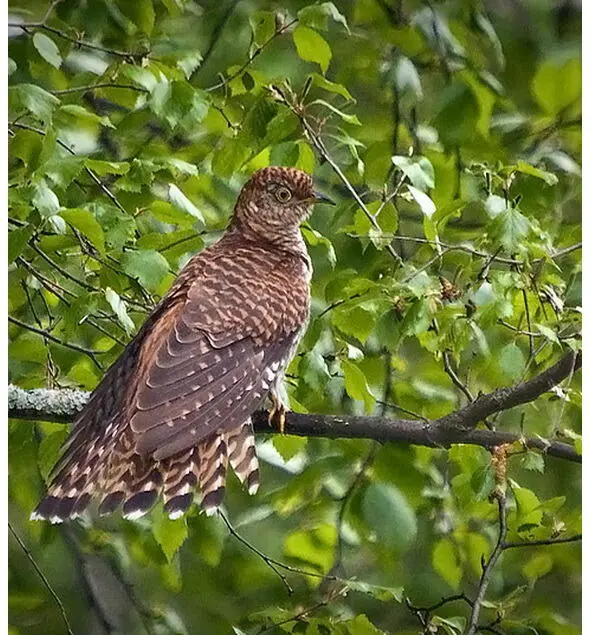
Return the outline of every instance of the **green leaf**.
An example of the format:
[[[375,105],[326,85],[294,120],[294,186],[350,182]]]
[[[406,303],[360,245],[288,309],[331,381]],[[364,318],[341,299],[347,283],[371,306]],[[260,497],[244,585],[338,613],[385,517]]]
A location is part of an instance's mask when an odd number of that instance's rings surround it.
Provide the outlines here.
[[[423,157],[391,156],[392,163],[398,167],[408,178],[414,187],[424,192],[435,187],[435,175],[433,166],[427,158]]]
[[[80,233],[86,237],[101,254],[105,254],[105,245],[104,234],[102,228],[92,213],[86,210],[80,209],[69,209],[60,211],[60,216],[69,224],[76,228]]]
[[[421,209],[421,210],[425,217],[430,219],[436,211],[436,206],[432,199],[426,194],[420,190],[411,185],[407,185],[407,189]]]
[[[545,465],[544,456],[540,453],[530,450],[529,449],[521,459],[521,464],[525,469],[543,474],[545,470]]]
[[[512,207],[501,213],[493,220],[490,231],[491,235],[510,253],[514,253],[528,234],[531,228],[530,220],[522,214],[515,208]]]
[[[514,169],[519,172],[533,176],[537,178],[545,181],[548,185],[552,186],[558,184],[558,178],[552,173],[544,171],[529,164],[523,161],[518,161]]]
[[[79,121],[83,121],[91,123],[95,123],[106,127],[113,128],[115,127],[111,122],[107,116],[101,116],[88,110],[81,106],[74,104],[67,104],[60,107],[58,111],[60,115],[66,114],[66,115]]]
[[[524,353],[521,350],[514,342],[512,342],[501,349],[498,356],[498,362],[506,377],[512,381],[516,381],[521,378],[525,369],[526,361]]]
[[[349,114],[344,112],[332,105],[332,104],[321,99],[317,99],[310,103],[315,104],[320,104],[327,108],[337,115],[343,120],[348,123],[355,125],[361,125],[361,123],[357,116],[353,114]]]
[[[408,96],[412,98],[413,102],[420,101],[423,99],[423,93],[420,76],[414,64],[407,57],[401,56],[396,67],[395,79],[398,92],[401,97]]]
[[[361,306],[352,306],[346,304],[341,307],[336,308],[332,312],[331,320],[332,324],[345,334],[355,337],[361,344],[365,344],[367,339],[374,329],[376,321],[376,315]]]
[[[126,304],[114,290],[109,287],[105,288],[105,298],[118,318],[128,335],[133,334],[136,328],[134,323],[128,314]]]
[[[60,103],[59,99],[38,86],[31,84],[20,84],[15,86],[10,86],[8,90],[9,100],[9,105],[11,110],[20,111],[25,108],[43,122],[50,123],[54,112]]]
[[[532,92],[539,105],[551,116],[556,116],[563,110],[572,105],[579,105],[582,91],[582,79],[581,64],[578,59],[572,59],[561,65],[553,61],[547,61],[539,67],[532,82]]]
[[[327,258],[330,265],[333,270],[336,265],[336,254],[333,246],[330,240],[317,231],[310,227],[303,226],[301,229],[307,243],[312,246],[321,245],[326,249]]]
[[[186,55],[180,59],[176,62],[176,66],[183,71],[186,79],[189,80],[194,72],[200,65],[203,59],[202,55],[197,51],[195,51]]]
[[[266,43],[276,33],[276,28],[275,13],[270,11],[256,11],[255,13],[249,16],[249,21],[252,31],[254,44],[260,46]]]
[[[286,434],[284,435],[279,435],[273,435],[272,442],[274,447],[279,453],[284,461],[287,462],[296,455],[305,449],[307,444],[307,439],[304,437],[300,437]]]
[[[325,2],[320,4],[312,5],[305,7],[298,12],[298,17],[299,23],[308,26],[318,29],[325,30],[328,28],[328,18],[344,26],[348,33],[350,31],[346,19],[332,2]]]
[[[49,217],[57,213],[61,207],[59,200],[55,193],[48,186],[43,180],[35,185],[32,203],[42,216]]]
[[[384,483],[374,482],[367,487],[363,495],[362,506],[363,517],[378,542],[387,548],[399,551],[403,551],[409,548],[415,540],[417,533],[417,522],[415,512],[408,502],[404,494],[394,485]]]
[[[303,60],[319,64],[323,72],[326,73],[328,69],[332,55],[330,47],[324,38],[315,31],[305,26],[300,25],[294,30],[292,35],[299,57]]]
[[[325,387],[327,382],[330,377],[330,373],[323,356],[317,350],[313,349],[302,356],[299,365],[299,374],[301,379],[308,387],[317,392],[321,392]]]
[[[159,508],[152,512],[152,532],[156,541],[160,546],[168,561],[170,563],[179,549],[188,537],[188,531],[186,519],[184,515],[179,518],[173,520]]]
[[[168,262],[163,255],[154,250],[137,250],[124,253],[121,263],[122,269],[130,276],[138,281],[149,290],[157,290],[169,270]]]
[[[189,214],[198,220],[201,226],[205,226],[205,220],[201,212],[183,193],[175,184],[169,184],[168,196],[172,204],[181,210]]]
[[[287,536],[284,542],[284,552],[286,556],[312,565],[318,570],[323,573],[328,572],[333,560],[334,548],[337,538],[336,527],[333,525],[324,524],[311,529],[295,531]]]
[[[543,512],[538,497],[531,490],[517,486],[513,486],[513,493],[515,498],[517,510],[516,527],[518,531],[534,526],[538,526],[542,522]]]
[[[99,176],[104,176],[108,174],[122,175],[127,173],[130,168],[130,164],[126,162],[119,162],[99,160],[86,158],[84,161],[85,166],[90,169]]]
[[[317,73],[314,73],[311,75],[313,84],[326,91],[340,95],[348,101],[355,101],[351,94],[347,88],[341,84],[333,82],[327,79],[323,76]]]
[[[13,74],[17,69],[18,68],[16,63],[13,59],[9,57],[8,60],[8,74],[9,76]]]
[[[62,58],[59,49],[52,39],[43,33],[38,31],[33,36],[33,44],[43,59],[56,68],[60,68],[62,63]]]
[[[22,252],[35,230],[34,225],[30,224],[23,227],[9,231],[8,238],[8,264],[12,263]]]
[[[393,600],[397,602],[402,602],[404,597],[404,591],[403,587],[389,587],[372,584],[366,582],[354,580],[348,580],[347,585],[351,590],[363,593],[384,602],[389,602]]]
[[[359,367],[350,361],[345,360],[341,360],[341,366],[344,373],[345,383],[345,389],[348,395],[353,399],[364,403],[366,412],[371,412],[375,403],[375,397],[370,389],[365,376]]]
[[[433,567],[442,579],[446,581],[453,590],[458,590],[462,577],[462,567],[456,545],[448,538],[442,538],[434,546],[431,559]]]

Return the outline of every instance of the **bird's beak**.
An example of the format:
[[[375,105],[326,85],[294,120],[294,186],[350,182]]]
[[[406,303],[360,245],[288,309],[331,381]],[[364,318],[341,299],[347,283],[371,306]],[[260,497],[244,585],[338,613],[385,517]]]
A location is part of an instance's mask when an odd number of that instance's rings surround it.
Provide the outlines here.
[[[329,197],[321,192],[315,191],[314,194],[314,199],[315,201],[332,205],[336,205],[335,201],[334,201]]]

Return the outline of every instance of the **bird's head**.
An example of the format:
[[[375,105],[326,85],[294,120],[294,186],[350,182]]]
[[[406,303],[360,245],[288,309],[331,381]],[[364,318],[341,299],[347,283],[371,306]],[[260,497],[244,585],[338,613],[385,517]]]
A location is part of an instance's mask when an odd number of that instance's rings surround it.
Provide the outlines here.
[[[307,173],[296,168],[272,166],[258,170],[243,187],[238,199],[234,212],[233,223],[237,223],[272,241],[278,236],[295,231],[301,222],[307,218],[316,202],[332,202],[328,197],[315,190],[312,177]]]

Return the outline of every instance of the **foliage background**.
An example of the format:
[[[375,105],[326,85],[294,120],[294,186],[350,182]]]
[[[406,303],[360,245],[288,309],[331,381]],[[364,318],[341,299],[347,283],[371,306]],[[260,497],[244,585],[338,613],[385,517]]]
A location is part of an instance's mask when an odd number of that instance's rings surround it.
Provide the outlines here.
[[[9,28],[9,348],[11,381],[24,388],[76,386],[91,390],[191,254],[216,240],[227,223],[238,189],[252,171],[268,164],[295,165],[314,173],[320,188],[339,201],[335,209],[320,205],[303,230],[315,266],[312,321],[290,370],[292,406],[303,413],[397,413],[395,406],[430,420],[451,412],[472,396],[536,375],[580,343],[581,119],[580,8],[575,2],[358,0],[313,5],[308,2],[196,2],[184,0],[67,0],[57,3],[11,1],[8,21],[38,25]],[[292,595],[270,566],[234,537],[220,518],[206,518],[193,511],[186,520],[170,522],[157,510],[139,522],[90,518],[66,528],[27,522],[66,433],[64,425],[12,420],[9,424],[9,519],[63,603],[75,633],[375,633],[464,633],[470,608],[461,598],[425,614],[415,610],[461,593],[474,597],[482,567],[497,538],[497,508],[488,498],[494,479],[487,450],[459,444],[449,451],[368,441],[260,437],[263,488],[252,500],[231,481],[225,511],[237,532],[267,555],[318,577],[283,570],[294,590]],[[494,569],[479,623],[494,633],[575,634],[580,628],[580,544],[508,549]],[[527,451],[509,459],[509,539],[549,539],[581,532],[580,466]],[[17,542],[9,543],[9,633],[65,633],[60,611]],[[576,373],[563,386],[490,422],[500,428],[580,444],[580,380]],[[367,205],[363,211],[302,129],[299,111]],[[343,585],[329,576],[365,582]]]

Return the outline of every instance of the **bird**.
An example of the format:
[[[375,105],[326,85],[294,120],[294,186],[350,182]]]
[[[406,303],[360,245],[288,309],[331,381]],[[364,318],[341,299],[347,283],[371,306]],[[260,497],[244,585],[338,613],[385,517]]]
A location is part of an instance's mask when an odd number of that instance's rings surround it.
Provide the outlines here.
[[[293,167],[268,166],[254,173],[240,191],[228,227],[217,242],[192,257],[115,363],[110,367],[77,418],[54,469],[47,492],[30,517],[55,523],[76,518],[95,503],[101,516],[122,509],[123,516],[132,520],[145,514],[162,498],[165,513],[172,519],[180,518],[193,503],[197,488],[201,492],[200,509],[211,516],[223,503],[228,465],[251,495],[257,492],[260,478],[251,415],[270,398],[269,419],[283,431],[288,398],[282,380],[309,320],[312,266],[299,225],[309,217],[315,203],[333,201],[315,189],[311,175]]]

